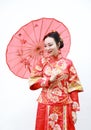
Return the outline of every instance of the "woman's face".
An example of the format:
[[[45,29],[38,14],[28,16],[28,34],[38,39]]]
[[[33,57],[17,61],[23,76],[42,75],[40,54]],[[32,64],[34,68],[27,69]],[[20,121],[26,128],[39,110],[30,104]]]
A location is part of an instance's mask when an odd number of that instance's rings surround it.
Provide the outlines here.
[[[45,51],[48,55],[49,56],[56,56],[58,54],[58,50],[59,50],[57,45],[54,39],[55,38],[47,37],[44,41],[44,47]]]

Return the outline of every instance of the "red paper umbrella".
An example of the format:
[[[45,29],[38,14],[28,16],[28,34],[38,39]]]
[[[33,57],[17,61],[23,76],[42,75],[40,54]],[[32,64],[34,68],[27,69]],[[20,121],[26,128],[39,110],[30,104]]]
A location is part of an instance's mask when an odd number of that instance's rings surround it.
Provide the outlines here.
[[[70,34],[68,28],[61,22],[53,18],[40,18],[42,19],[34,20],[23,26],[14,34],[7,47],[6,54],[6,60],[7,64],[12,72],[17,76],[25,79],[30,77],[31,69],[31,68],[37,64],[40,59],[41,56],[43,52],[43,37],[48,33],[54,31],[58,31],[58,32],[63,40],[64,44],[64,46],[61,51],[63,56],[66,57],[69,51],[70,47],[71,40],[70,39]]]

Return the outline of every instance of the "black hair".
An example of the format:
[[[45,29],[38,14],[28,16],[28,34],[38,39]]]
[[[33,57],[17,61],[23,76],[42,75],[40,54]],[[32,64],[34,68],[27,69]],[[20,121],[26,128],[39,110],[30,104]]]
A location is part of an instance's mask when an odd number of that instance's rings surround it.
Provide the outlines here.
[[[63,48],[64,44],[63,41],[60,36],[58,32],[56,30],[55,32],[51,32],[44,36],[43,41],[48,37],[50,37],[54,39],[58,47],[58,43],[60,43],[59,49]]]

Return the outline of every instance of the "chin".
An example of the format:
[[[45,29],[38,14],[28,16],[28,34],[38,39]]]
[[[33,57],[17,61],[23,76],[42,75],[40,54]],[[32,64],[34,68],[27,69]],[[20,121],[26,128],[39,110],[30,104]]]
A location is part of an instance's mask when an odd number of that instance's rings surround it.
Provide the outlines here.
[[[49,54],[49,56],[53,56],[53,54]]]

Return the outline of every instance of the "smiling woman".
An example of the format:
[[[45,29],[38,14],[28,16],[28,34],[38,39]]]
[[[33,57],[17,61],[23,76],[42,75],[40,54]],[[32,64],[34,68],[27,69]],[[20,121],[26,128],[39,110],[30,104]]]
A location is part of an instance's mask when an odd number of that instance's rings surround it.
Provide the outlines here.
[[[43,40],[46,42],[44,43],[45,51],[50,55],[54,55],[54,56],[58,55],[58,50],[62,48],[64,45],[63,41],[61,39],[59,34],[57,33],[59,32],[53,32],[49,33],[45,36]],[[55,43],[56,43],[56,44],[55,45]]]
[[[38,98],[38,107],[36,121],[36,125],[35,130],[75,130],[75,123],[77,119],[76,112],[80,110],[79,100],[78,95],[78,93],[83,91],[83,89],[79,79],[75,68],[71,60],[68,59],[63,57],[61,51],[61,50],[64,46],[64,44],[60,37],[59,33],[56,30],[55,32],[51,32],[46,35],[43,40],[44,42],[44,48],[45,52],[43,56],[40,60],[40,63],[32,70],[30,78],[30,88],[31,90],[35,90],[39,88],[42,88],[42,90]]]

